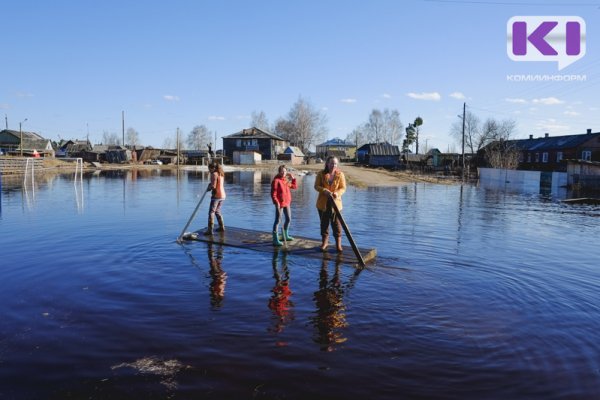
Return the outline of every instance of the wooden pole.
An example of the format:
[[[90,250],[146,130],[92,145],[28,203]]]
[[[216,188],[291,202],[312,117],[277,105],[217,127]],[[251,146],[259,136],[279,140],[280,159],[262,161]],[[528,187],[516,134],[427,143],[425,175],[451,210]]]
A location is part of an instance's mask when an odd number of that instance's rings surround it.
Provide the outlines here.
[[[365,263],[363,258],[356,244],[346,223],[338,207],[333,198],[331,198],[334,211],[336,212],[337,216],[340,220],[342,226],[350,243],[355,254],[361,266],[364,267]]]
[[[177,239],[177,243],[181,243],[181,239],[182,239],[184,235],[186,230],[194,218],[200,206],[206,195],[209,191],[205,191],[203,195],[197,205],[188,221]]]

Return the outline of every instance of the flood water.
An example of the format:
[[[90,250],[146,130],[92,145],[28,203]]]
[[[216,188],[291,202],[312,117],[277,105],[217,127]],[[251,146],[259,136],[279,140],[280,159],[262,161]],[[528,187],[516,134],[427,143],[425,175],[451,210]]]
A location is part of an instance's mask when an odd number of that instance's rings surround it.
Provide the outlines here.
[[[470,185],[407,184],[399,187],[362,189],[350,187],[344,197],[344,217],[359,247],[377,249],[378,259],[362,271],[350,265],[276,252],[272,254],[195,242],[180,245],[175,242],[207,185],[206,171],[110,171],[84,175],[82,183],[74,183],[73,174],[37,176],[34,183],[3,176],[0,226],[0,399],[166,398],[349,399],[587,399],[600,397],[600,207],[587,205],[565,205],[553,197],[513,193]],[[270,232],[275,213],[269,197],[271,173],[256,171],[227,172],[227,199],[223,208],[227,225]],[[319,238],[313,175],[302,176],[294,196],[291,234]],[[206,226],[207,200],[189,230]],[[345,238],[345,251],[352,251]]]

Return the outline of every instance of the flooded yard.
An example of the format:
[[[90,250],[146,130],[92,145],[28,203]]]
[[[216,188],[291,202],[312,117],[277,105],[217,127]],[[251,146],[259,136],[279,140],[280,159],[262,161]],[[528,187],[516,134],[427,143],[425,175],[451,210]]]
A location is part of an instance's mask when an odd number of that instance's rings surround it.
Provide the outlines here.
[[[208,184],[207,172],[158,170],[86,172],[82,182],[73,182],[73,174],[37,176],[33,184],[3,177],[0,217],[0,397],[10,399],[57,398],[328,398],[555,399],[600,397],[600,255],[598,244],[600,206],[564,204],[557,197],[515,193],[476,185],[411,183],[395,187],[349,188],[344,196],[343,214],[359,247],[377,249],[378,257],[363,270],[332,260],[308,258],[281,251],[267,253],[197,242],[180,245],[175,241]],[[269,232],[275,216],[269,194],[273,171],[237,171],[226,173],[227,199],[223,207],[226,225]],[[292,206],[291,235],[320,237],[313,174],[301,175]],[[206,226],[207,200],[189,230]],[[344,238],[345,252],[352,249]]]

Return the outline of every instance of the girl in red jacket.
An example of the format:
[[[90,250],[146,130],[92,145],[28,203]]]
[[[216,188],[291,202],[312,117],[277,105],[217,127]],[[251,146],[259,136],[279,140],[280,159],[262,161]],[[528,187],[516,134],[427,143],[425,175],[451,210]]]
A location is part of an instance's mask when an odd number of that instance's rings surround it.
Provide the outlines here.
[[[291,214],[290,207],[292,198],[290,189],[297,189],[297,184],[296,179],[291,173],[287,172],[287,169],[285,165],[280,165],[277,173],[271,184],[271,197],[275,207],[275,220],[273,226],[273,230],[272,234],[274,246],[282,246],[282,242],[278,239],[278,230],[282,211],[285,216],[283,239],[287,241],[293,240],[288,231],[291,220]]]

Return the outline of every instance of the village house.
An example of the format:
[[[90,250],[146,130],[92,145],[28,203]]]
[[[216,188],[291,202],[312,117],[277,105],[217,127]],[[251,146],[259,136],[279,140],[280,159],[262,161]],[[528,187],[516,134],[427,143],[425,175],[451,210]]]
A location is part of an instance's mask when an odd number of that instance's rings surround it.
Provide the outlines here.
[[[244,152],[257,153],[252,159],[256,159],[260,155],[261,160],[277,160],[277,156],[285,151],[289,144],[286,140],[278,136],[255,127],[252,127],[230,135],[223,137],[223,155],[230,160],[240,159],[239,154]],[[234,153],[238,153],[236,158]]]
[[[384,143],[374,143],[366,144],[357,149],[357,154],[358,162],[362,164],[379,167],[383,167],[394,168],[399,166],[401,153],[397,145],[392,145],[386,142]]]
[[[337,157],[341,161],[351,161],[355,160],[356,154],[356,145],[344,140],[338,138],[334,138],[316,146],[316,156],[320,158],[325,159],[329,156],[333,156]]]
[[[19,131],[5,129],[0,132],[0,152],[4,154],[14,155],[18,156],[23,154],[23,156],[32,157],[36,153],[42,157],[55,157],[55,151],[52,146],[52,142],[38,134],[33,132]]]
[[[589,128],[585,134],[556,136],[551,136],[547,133],[542,137],[535,138],[531,135],[526,139],[510,140],[505,142],[505,148],[513,147],[519,152],[518,165],[518,169],[525,170],[567,172],[567,160],[600,161],[600,132],[593,133]],[[485,157],[485,147],[480,152],[480,158]]]

